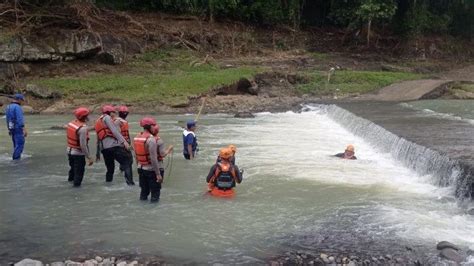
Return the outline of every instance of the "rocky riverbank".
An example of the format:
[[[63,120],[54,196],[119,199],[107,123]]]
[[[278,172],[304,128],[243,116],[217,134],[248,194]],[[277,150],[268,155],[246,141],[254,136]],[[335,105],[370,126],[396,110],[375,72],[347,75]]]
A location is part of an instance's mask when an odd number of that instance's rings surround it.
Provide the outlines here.
[[[427,254],[423,254],[411,247],[405,247],[405,252],[401,253],[391,254],[387,253],[383,254],[378,254],[379,252],[368,254],[361,252],[355,255],[348,252],[330,253],[326,253],[310,251],[288,251],[284,255],[263,259],[265,265],[275,266],[286,265],[342,265],[346,266],[365,265],[431,265],[435,264],[450,265],[456,265],[470,261],[474,252],[470,250],[464,251],[455,244],[445,241],[441,241],[435,246],[440,255],[436,256],[430,256]],[[130,258],[130,256],[124,257],[106,257],[96,256],[93,258],[87,259],[81,258],[73,260],[57,261],[49,263],[44,263],[41,261],[27,258],[15,263],[10,263],[10,265],[21,266],[40,266],[44,265],[57,266],[90,266],[95,265],[108,266],[161,265],[174,265],[175,263],[169,262],[161,258],[152,258],[144,259],[137,257]]]

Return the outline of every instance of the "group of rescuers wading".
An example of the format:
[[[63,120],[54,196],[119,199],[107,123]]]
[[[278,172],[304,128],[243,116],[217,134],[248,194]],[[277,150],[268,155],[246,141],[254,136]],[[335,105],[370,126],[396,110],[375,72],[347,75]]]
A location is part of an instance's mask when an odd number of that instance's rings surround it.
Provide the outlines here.
[[[134,151],[139,175],[140,195],[140,200],[147,200],[151,193],[150,202],[159,202],[161,187],[164,176],[164,170],[163,159],[173,151],[173,144],[166,147],[164,141],[159,135],[159,126],[154,118],[145,117],[140,120],[140,125],[144,130],[131,140],[127,118],[129,112],[126,106],[118,106],[118,117],[116,108],[110,105],[104,105],[101,110],[103,114],[95,121],[95,129],[97,136],[97,145],[96,162],[100,160],[100,153],[102,153],[104,162],[107,170],[106,175],[106,182],[112,182],[115,168],[115,160],[120,164],[120,170],[124,172],[125,180],[128,185],[134,185],[132,169],[133,161],[132,149]],[[76,187],[80,186],[84,175],[86,162],[90,167],[94,162],[89,149],[89,130],[87,124],[90,112],[88,108],[80,107],[74,111],[75,119],[68,123],[66,127],[67,135],[67,150],[70,169],[68,179]],[[213,195],[225,197],[233,195],[235,185],[242,182],[243,174],[235,163],[236,146],[230,145],[221,149],[215,164],[211,168],[207,178],[209,192]],[[183,132],[183,155],[186,160],[193,160],[198,148],[195,132],[196,121],[187,121],[187,128]]]
[[[97,145],[96,162],[100,160],[100,154],[102,153],[106,169],[106,182],[112,182],[115,168],[115,161],[119,162],[120,170],[124,172],[125,180],[128,185],[134,185],[132,169],[133,162],[132,145],[127,118],[129,111],[126,106],[118,106],[118,117],[116,107],[109,105],[103,105],[102,114],[95,123],[95,130],[97,134]],[[164,140],[159,137],[159,126],[152,117],[144,117],[139,124],[144,130],[133,139],[134,151],[137,163],[139,176],[139,184],[141,188],[140,199],[146,201],[151,193],[151,202],[157,202],[160,197],[161,184],[164,176],[164,170],[163,159],[173,151],[173,144],[165,148]],[[74,111],[75,119],[68,123],[66,127],[67,135],[67,151],[70,169],[68,179],[76,188],[81,185],[85,171],[86,159],[88,165],[92,165],[94,161],[88,148],[89,138],[89,131],[87,123],[90,112],[87,108],[81,107]],[[211,168],[207,178],[208,190],[212,195],[224,197],[233,195],[235,185],[242,182],[243,174],[235,163],[236,146],[230,145],[221,149],[215,164]],[[12,139],[13,145],[12,160],[20,160],[27,133],[21,106],[25,99],[22,94],[15,94],[12,98],[12,103],[6,107],[6,116],[8,132]],[[183,155],[186,160],[193,160],[198,148],[197,139],[195,133],[196,121],[187,121],[187,128],[183,132]],[[334,156],[345,159],[356,159],[354,145],[348,145],[345,151]]]

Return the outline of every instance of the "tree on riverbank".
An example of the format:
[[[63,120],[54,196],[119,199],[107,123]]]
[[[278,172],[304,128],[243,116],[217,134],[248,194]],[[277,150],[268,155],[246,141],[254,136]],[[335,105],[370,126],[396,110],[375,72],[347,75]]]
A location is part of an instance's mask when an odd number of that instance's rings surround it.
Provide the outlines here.
[[[370,44],[371,33],[375,31],[385,35],[385,32],[394,33],[399,36],[415,36],[427,34],[449,34],[466,38],[472,40],[474,29],[474,2],[463,0],[442,1],[432,0],[413,0],[405,1],[383,0],[346,0],[342,1],[304,0],[54,0],[50,1],[32,0],[5,0],[0,3],[0,25],[8,29],[13,27],[18,30],[23,28],[48,27],[59,24],[68,27],[91,27],[91,23],[99,26],[106,23],[109,14],[103,10],[96,9],[94,5],[111,9],[154,12],[158,11],[183,15],[190,15],[206,18],[210,21],[219,20],[235,20],[265,26],[285,26],[296,30],[302,27],[325,26],[352,30],[357,29],[367,32],[366,44]]]
[[[333,26],[345,28],[355,26],[362,19],[370,25],[375,20],[386,22],[376,29],[378,30],[388,29],[402,36],[437,33],[442,34],[450,34],[472,39],[474,28],[474,2],[463,0],[442,1],[432,0],[414,0],[404,1],[382,0],[357,0],[331,1],[315,0],[311,1],[301,0],[196,0],[95,0],[99,6],[125,10],[159,11],[208,17],[210,20],[219,19],[229,19],[262,25],[286,25],[296,29],[309,26]]]

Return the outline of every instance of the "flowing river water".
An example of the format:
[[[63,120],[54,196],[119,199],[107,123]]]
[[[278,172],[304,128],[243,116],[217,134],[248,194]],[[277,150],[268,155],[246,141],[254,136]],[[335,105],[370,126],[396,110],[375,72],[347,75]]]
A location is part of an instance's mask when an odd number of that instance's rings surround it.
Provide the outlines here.
[[[350,131],[344,123],[331,113],[334,109],[318,106],[310,106],[300,113],[260,113],[253,119],[236,119],[226,115],[207,115],[202,117],[197,131],[201,148],[195,161],[185,161],[181,154],[181,131],[179,122],[193,117],[182,115],[165,115],[156,117],[161,126],[160,136],[168,143],[176,144],[173,161],[169,161],[160,203],[156,205],[138,201],[139,186],[127,187],[117,168],[113,184],[105,184],[105,168],[102,161],[87,168],[82,188],[74,188],[67,181],[67,158],[65,154],[65,132],[49,130],[51,126],[67,122],[71,116],[27,116],[29,130],[24,159],[19,162],[10,162],[11,143],[4,129],[0,133],[0,262],[16,261],[28,257],[51,261],[87,255],[101,254],[162,257],[169,261],[207,263],[259,263],[293,249],[306,250],[319,249],[342,252],[388,254],[406,252],[407,247],[414,247],[426,256],[436,256],[436,241],[449,240],[465,248],[474,249],[474,217],[456,202],[454,185],[439,187],[431,173],[421,174],[402,163],[387,150]],[[232,199],[216,199],[205,194],[205,177],[214,161],[219,148],[230,143],[238,146],[237,164],[245,170],[243,183],[237,187],[237,196]],[[355,144],[358,161],[339,160],[331,155],[343,151],[347,144]],[[133,132],[137,133],[139,116],[129,117]]]

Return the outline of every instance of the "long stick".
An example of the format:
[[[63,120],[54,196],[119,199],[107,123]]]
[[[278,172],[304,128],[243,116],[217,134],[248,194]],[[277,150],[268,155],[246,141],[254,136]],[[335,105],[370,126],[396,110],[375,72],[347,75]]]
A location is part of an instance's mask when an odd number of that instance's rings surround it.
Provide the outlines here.
[[[198,113],[195,119],[196,123],[197,122],[200,116],[202,111],[205,104],[206,98],[204,97],[200,108]]]

